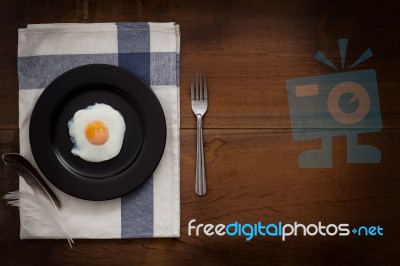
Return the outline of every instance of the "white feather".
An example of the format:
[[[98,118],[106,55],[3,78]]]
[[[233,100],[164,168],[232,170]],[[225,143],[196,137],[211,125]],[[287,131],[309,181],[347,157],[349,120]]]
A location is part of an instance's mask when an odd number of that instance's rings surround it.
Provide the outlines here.
[[[30,219],[42,225],[50,227],[59,230],[64,234],[71,248],[74,242],[67,230],[62,216],[58,209],[53,205],[45,198],[38,194],[32,194],[28,192],[22,191],[13,191],[15,192],[10,192],[4,196],[4,199],[7,200],[7,203],[15,207],[19,207],[22,212]]]

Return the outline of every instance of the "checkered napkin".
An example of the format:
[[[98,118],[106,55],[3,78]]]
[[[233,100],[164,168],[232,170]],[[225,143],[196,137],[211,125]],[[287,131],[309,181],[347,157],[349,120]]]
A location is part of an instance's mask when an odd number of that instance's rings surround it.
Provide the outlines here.
[[[29,123],[32,110],[38,97],[50,82],[65,71],[82,65],[96,63],[116,65],[129,70],[150,85],[160,101],[165,114],[167,127],[167,138],[165,150],[160,163],[152,176],[140,187],[131,193],[118,199],[97,202],[82,200],[68,195],[49,184],[62,203],[61,215],[65,218],[66,226],[72,238],[128,238],[151,237],[180,237],[180,195],[179,118],[179,47],[180,41],[179,26],[172,23],[100,23],[98,24],[50,24],[30,25],[26,28],[19,30],[18,57],[20,153],[36,166],[31,152],[29,140]],[[20,234],[21,239],[38,238],[64,238],[63,233],[53,228],[48,228],[30,219],[20,210],[21,229]],[[20,178],[20,191],[29,191],[29,186]]]

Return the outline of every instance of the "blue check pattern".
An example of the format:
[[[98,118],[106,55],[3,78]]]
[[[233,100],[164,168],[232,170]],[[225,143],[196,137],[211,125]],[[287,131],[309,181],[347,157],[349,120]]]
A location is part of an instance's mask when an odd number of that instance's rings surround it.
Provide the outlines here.
[[[59,75],[73,68],[84,65],[97,63],[114,65],[125,68],[139,77],[150,86],[163,86],[174,85],[178,86],[179,82],[179,53],[170,51],[164,52],[152,51],[150,40],[151,37],[149,23],[116,23],[117,33],[118,51],[114,53],[84,54],[66,54],[27,56],[22,56],[18,58],[18,64],[19,84],[20,90],[27,90],[37,88],[44,88],[52,82]],[[148,237],[154,237],[153,221],[154,217],[153,212],[153,177],[150,177],[144,184],[132,193],[121,198],[121,238]]]

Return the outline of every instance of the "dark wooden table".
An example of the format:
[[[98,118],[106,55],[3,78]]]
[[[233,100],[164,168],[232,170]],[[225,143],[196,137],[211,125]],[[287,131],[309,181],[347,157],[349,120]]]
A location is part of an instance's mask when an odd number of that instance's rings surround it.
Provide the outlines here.
[[[19,240],[19,211],[0,201],[0,259],[2,265],[42,263],[47,264],[242,264],[270,263],[275,264],[400,264],[400,204],[400,4],[396,1],[156,1],[26,1],[0,0],[0,153],[18,152],[18,91],[17,68],[17,29],[33,23],[140,21],[176,21],[181,27],[181,238],[175,239],[77,240],[72,251],[64,241],[46,240]],[[320,140],[297,142],[292,139],[286,89],[286,79],[331,73],[335,72],[314,59],[315,54],[320,48],[335,64],[340,62],[337,41],[341,38],[349,38],[347,62],[352,62],[369,47],[375,55],[361,65],[361,69],[375,69],[377,74],[383,128],[380,132],[360,134],[360,142],[377,146],[382,151],[382,162],[378,164],[346,164],[346,137],[335,137],[333,143],[333,169],[301,169],[297,164],[298,154],[304,150],[319,147]],[[292,237],[283,243],[279,238],[257,237],[247,243],[243,237],[187,236],[188,222],[195,218],[199,223],[226,224],[237,220],[243,223],[265,222],[346,223],[357,225],[381,225],[384,229],[384,237]],[[205,148],[209,190],[207,196],[199,198],[194,193],[195,137],[195,121],[189,103],[189,86],[192,72],[207,72],[209,79],[209,109],[204,121]],[[17,175],[0,163],[0,195],[18,188]]]

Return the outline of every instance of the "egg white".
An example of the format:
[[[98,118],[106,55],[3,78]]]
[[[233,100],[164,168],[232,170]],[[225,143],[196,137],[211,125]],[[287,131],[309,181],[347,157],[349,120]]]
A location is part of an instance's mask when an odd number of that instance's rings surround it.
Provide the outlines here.
[[[120,113],[107,104],[97,103],[96,104],[89,106],[85,109],[80,110],[76,112],[68,124],[69,130],[69,134],[74,145],[71,151],[72,154],[81,158],[86,161],[93,162],[100,162],[108,160],[118,155],[122,147],[126,127],[124,119]],[[109,135],[108,139],[103,145],[93,145],[86,139],[85,132],[86,125],[95,120],[101,121],[107,126]]]

